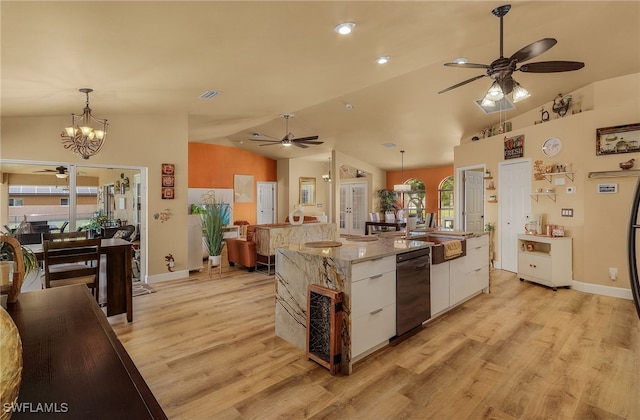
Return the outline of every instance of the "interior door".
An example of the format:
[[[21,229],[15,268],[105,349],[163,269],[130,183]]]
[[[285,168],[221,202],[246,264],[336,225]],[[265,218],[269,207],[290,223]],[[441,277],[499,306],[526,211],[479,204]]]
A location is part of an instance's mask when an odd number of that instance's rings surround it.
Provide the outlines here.
[[[276,223],[276,211],[275,207],[276,199],[276,183],[270,182],[257,182],[257,224],[265,224]]]
[[[367,182],[355,182],[351,183],[343,183],[340,187],[340,215],[339,224],[340,234],[364,234],[364,228],[367,216]]]
[[[500,260],[501,268],[508,271],[517,272],[517,235],[524,232],[524,228],[526,221],[526,215],[531,212],[531,200],[530,196],[531,186],[531,162],[528,160],[511,163],[502,163],[499,167],[499,222]]]
[[[465,172],[464,181],[464,215],[465,227],[463,230],[476,233],[484,231],[484,177],[483,172],[471,170]]]

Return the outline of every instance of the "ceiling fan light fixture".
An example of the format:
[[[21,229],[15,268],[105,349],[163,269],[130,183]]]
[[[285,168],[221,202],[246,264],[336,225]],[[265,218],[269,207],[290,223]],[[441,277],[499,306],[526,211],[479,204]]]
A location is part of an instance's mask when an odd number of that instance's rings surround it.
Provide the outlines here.
[[[491,101],[498,101],[504,97],[504,94],[501,87],[500,86],[497,81],[494,81],[493,83],[487,92],[484,98]]]
[[[453,62],[457,64],[464,64],[468,63],[468,59],[465,57],[459,57],[455,59],[454,60]]]
[[[65,179],[69,176],[68,175],[67,173],[59,173],[59,172],[55,174],[56,177],[60,179]]]
[[[340,34],[341,35],[346,35],[350,34],[355,26],[355,22],[344,22],[335,26],[334,31]]]
[[[521,101],[530,97],[531,95],[528,90],[527,90],[517,82],[514,79],[514,87],[512,93],[513,102],[515,103]]]
[[[494,107],[495,105],[495,101],[490,100],[485,97],[482,99],[481,106],[484,107]]]

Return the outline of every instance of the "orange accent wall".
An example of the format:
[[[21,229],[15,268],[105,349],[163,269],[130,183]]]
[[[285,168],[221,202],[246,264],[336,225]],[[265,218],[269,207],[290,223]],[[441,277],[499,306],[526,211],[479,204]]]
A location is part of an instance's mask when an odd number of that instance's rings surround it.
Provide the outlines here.
[[[211,188],[234,189],[234,174],[249,175],[254,175],[254,182],[277,182],[277,161],[239,148],[234,147],[190,142],[188,148],[188,188]],[[234,220],[245,220],[252,224],[256,224],[256,200],[252,203],[232,203]],[[256,192],[254,183],[254,195]]]
[[[452,165],[443,167],[415,169],[405,169],[404,172],[400,171],[388,171],[386,178],[386,189],[393,189],[393,185],[400,184],[409,179],[413,178],[421,180],[425,184],[426,195],[425,212],[438,212],[438,192],[439,186],[442,180],[454,174],[454,168]]]

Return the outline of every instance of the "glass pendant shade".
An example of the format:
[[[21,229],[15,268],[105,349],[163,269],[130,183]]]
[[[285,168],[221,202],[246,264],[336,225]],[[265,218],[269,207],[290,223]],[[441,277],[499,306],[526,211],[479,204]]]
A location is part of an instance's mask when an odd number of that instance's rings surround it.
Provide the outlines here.
[[[512,92],[513,100],[514,103],[524,100],[531,96],[529,92],[517,82],[514,81],[515,85]]]
[[[487,92],[486,96],[485,94],[485,99],[493,101],[497,101],[503,98],[504,94],[500,86],[497,82],[494,82],[491,86]]]
[[[84,88],[79,91],[86,94],[86,105],[81,115],[71,113],[72,119],[71,126],[64,128],[61,135],[62,142],[65,149],[69,149],[75,153],[80,155],[83,159],[87,159],[100,151],[104,144],[106,137],[108,123],[106,119],[99,119],[94,117],[89,106],[89,93],[94,90],[88,88]],[[94,128],[90,124],[98,124],[98,127]]]

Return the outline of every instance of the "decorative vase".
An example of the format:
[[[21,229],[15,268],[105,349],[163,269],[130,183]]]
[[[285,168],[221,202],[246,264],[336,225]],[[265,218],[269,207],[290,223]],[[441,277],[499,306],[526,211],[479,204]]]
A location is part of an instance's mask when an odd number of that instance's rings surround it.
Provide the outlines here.
[[[289,221],[291,225],[300,225],[303,223],[304,217],[304,213],[301,205],[296,205],[293,211],[289,213]]]
[[[209,256],[209,260],[211,264],[212,267],[216,267],[220,265],[221,263],[221,256],[219,255],[215,255],[217,256]]]
[[[0,419],[5,420],[11,417],[12,411],[4,408],[11,405],[17,401],[20,387],[23,363],[22,350],[22,345],[18,330],[8,313],[2,308],[0,308],[0,335],[0,365],[2,368],[0,371],[0,401],[2,401],[4,407],[0,412]]]
[[[387,211],[386,213],[385,211],[385,222],[388,223],[394,223],[396,218],[395,212],[391,211]]]

